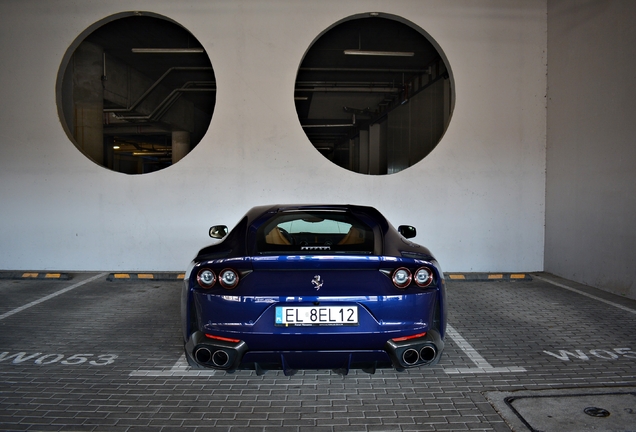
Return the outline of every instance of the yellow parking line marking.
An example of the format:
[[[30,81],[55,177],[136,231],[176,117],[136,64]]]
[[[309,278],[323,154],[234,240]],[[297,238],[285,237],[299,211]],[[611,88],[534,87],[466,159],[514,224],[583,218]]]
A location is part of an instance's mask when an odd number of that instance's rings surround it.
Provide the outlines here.
[[[136,276],[140,279],[153,279],[154,277],[154,275],[152,274],[139,274]]]

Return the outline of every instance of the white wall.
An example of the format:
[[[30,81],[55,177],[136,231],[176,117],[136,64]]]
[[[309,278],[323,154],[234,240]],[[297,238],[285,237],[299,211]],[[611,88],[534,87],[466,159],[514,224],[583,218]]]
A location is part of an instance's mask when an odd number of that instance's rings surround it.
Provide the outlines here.
[[[546,242],[545,269],[562,276],[636,299],[636,92],[636,55],[636,2],[611,0],[587,2],[573,0],[550,0],[548,10],[548,51],[549,79],[546,220]]]
[[[0,1],[0,96],[3,106],[0,118],[0,269],[112,270],[183,270],[198,248],[208,243],[207,228],[216,223],[234,224],[250,206],[269,203],[344,202],[375,206],[395,224],[411,223],[418,227],[417,241],[432,248],[446,271],[534,271],[543,269],[546,119],[546,1],[510,0],[351,0],[303,1],[281,0],[194,0],[180,3],[172,0],[57,0]],[[130,177],[95,165],[78,152],[60,126],[55,99],[55,84],[61,60],[72,41],[86,28],[107,16],[129,10],[150,11],[173,19],[192,32],[204,46],[214,66],[218,89],[215,111],[208,133],[193,151],[175,166],[152,174]],[[321,32],[348,16],[376,10],[406,18],[429,33],[443,51],[452,70],[456,93],[455,109],[448,130],[437,148],[420,163],[398,174],[379,176],[358,175],[333,165],[312,148],[297,120],[293,99],[295,75],[304,53]]]

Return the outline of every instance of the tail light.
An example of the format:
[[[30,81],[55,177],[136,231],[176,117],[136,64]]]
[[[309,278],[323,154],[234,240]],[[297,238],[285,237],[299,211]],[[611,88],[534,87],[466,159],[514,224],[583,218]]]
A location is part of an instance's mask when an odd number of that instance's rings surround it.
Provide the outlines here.
[[[205,289],[208,289],[215,285],[216,280],[216,276],[213,271],[207,268],[202,268],[197,275],[197,281],[200,286]]]
[[[414,273],[414,280],[416,284],[420,287],[427,287],[432,283],[433,279],[433,273],[430,268],[425,267],[421,267]]]
[[[222,287],[226,289],[234,289],[238,284],[239,280],[239,276],[237,272],[231,269],[223,269],[219,274],[219,281]]]
[[[392,279],[393,282],[396,287],[402,289],[406,288],[411,283],[412,277],[411,271],[404,267],[400,267],[393,272]]]

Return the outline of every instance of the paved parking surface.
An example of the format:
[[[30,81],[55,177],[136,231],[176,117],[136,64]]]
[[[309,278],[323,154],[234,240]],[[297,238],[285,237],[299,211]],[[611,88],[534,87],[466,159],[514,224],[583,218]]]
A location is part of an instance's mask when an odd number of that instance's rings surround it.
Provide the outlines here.
[[[72,274],[70,280],[0,280],[0,430],[126,430],[313,431],[372,431],[483,430],[508,431],[512,429],[489,401],[488,394],[537,391],[601,388],[613,391],[636,391],[636,302],[543,274],[530,281],[469,282],[448,280],[449,330],[443,361],[431,368],[397,373],[388,369],[372,375],[354,370],[345,378],[328,371],[305,371],[289,378],[274,370],[260,377],[249,371],[229,373],[190,371],[183,361],[179,317],[179,295],[182,281],[107,280],[108,274]]]

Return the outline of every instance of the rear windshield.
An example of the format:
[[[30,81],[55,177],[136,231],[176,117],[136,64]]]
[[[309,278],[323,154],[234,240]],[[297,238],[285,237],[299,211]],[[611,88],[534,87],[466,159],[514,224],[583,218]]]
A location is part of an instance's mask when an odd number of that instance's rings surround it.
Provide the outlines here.
[[[344,211],[291,211],[277,214],[259,229],[257,235],[257,247],[259,252],[264,253],[359,253],[372,254],[374,242],[372,229],[349,213]]]

